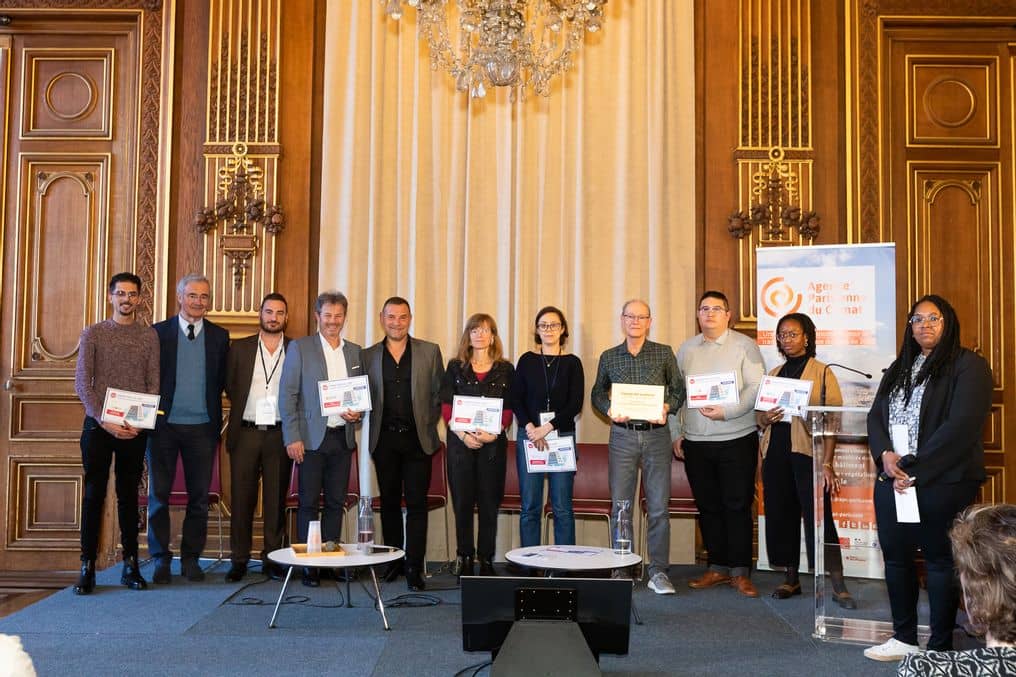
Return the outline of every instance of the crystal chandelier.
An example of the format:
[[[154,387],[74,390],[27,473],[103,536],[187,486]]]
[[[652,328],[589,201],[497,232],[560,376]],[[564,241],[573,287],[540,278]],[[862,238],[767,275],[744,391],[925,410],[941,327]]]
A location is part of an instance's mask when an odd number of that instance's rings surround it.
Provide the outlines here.
[[[529,86],[539,95],[549,96],[551,79],[571,67],[573,56],[580,46],[586,31],[594,34],[603,26],[605,0],[405,0],[406,4],[417,9],[419,35],[429,43],[432,70],[444,69],[454,77],[457,89],[476,98],[484,97],[489,86],[512,87],[511,99],[515,101],[515,93]],[[402,15],[402,0],[381,0],[389,17],[398,20]],[[448,26],[457,19],[458,49],[453,48]]]

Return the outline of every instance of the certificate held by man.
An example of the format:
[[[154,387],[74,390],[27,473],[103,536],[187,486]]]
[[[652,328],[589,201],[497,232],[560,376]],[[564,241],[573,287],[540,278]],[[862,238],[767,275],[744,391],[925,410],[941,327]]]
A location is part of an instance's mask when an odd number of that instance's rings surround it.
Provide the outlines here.
[[[473,432],[484,431],[496,436],[500,434],[502,425],[503,399],[498,398],[456,395],[452,399],[452,412],[449,427],[452,431]]]
[[[102,422],[107,422],[130,427],[149,430],[154,429],[158,412],[160,395],[141,393],[112,388],[107,388],[101,415]]]
[[[347,412],[363,412],[371,410],[371,402],[367,375],[363,375],[333,380],[323,380],[318,382],[321,415],[326,417]]]
[[[739,403],[739,391],[736,372],[731,371],[704,374],[690,375],[686,377],[687,407],[691,409],[719,406],[728,404],[735,405]]]
[[[661,385],[649,385],[622,383],[613,383],[611,386],[610,415],[615,418],[625,417],[630,420],[655,421],[665,419],[664,404],[665,387]]]

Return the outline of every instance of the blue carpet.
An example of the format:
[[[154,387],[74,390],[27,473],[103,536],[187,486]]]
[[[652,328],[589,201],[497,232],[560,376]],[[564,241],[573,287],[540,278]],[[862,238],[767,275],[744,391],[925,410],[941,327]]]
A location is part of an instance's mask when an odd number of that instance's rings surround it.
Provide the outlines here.
[[[459,591],[450,575],[431,578],[427,593],[438,605],[418,606],[425,598],[407,595],[403,579],[384,588],[392,631],[385,632],[370,595],[369,578],[351,584],[352,608],[345,608],[346,585],[323,580],[321,588],[304,588],[294,574],[274,630],[267,627],[282,584],[252,572],[240,583],[224,583],[225,564],[220,564],[202,583],[191,583],[175,575],[171,586],[152,586],[145,592],[130,591],[119,585],[119,567],[99,573],[96,593],[82,598],[65,589],[0,621],[0,632],[20,635],[40,675],[222,675],[312,675],[336,673],[347,675],[451,675],[490,656],[462,651]],[[760,572],[753,577],[764,597],[747,599],[726,587],[690,592],[685,581],[701,572],[701,567],[674,567],[671,572],[679,594],[663,598],[638,585],[634,598],[644,624],[632,625],[629,655],[600,657],[603,673],[612,676],[714,675],[894,675],[896,666],[865,660],[859,646],[820,642],[812,638],[813,606],[808,581],[804,596],[778,601],[766,596],[780,580],[779,574]],[[146,580],[151,578],[151,564],[143,569]]]

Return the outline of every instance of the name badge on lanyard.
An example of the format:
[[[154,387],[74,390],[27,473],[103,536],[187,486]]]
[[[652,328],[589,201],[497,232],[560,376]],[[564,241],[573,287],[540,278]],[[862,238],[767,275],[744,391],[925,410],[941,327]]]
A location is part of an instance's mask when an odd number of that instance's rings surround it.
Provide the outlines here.
[[[544,412],[540,412],[539,416],[540,424],[541,426],[551,421],[555,418],[555,413],[551,411],[546,411]],[[557,430],[552,430],[546,435],[545,439],[557,439],[558,435]]]
[[[275,425],[278,419],[277,412],[277,396],[269,394],[257,399],[255,403],[255,425]]]

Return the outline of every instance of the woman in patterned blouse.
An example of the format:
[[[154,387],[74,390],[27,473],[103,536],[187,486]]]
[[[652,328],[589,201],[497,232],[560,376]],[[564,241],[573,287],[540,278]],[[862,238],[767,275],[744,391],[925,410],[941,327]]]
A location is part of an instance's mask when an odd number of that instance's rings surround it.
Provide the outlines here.
[[[934,294],[920,298],[910,309],[899,356],[885,372],[867,419],[870,451],[881,473],[873,491],[879,541],[885,561],[885,577],[895,634],[883,644],[865,649],[865,656],[875,660],[893,661],[920,650],[917,639],[919,586],[915,564],[916,549],[920,548],[926,563],[931,632],[927,648],[933,650],[951,650],[959,592],[956,584],[948,531],[957,514],[973,502],[984,479],[983,427],[991,405],[992,379],[986,359],[960,346],[960,326],[955,312],[947,300]],[[895,495],[915,491],[920,521],[899,521]]]
[[[928,652],[907,656],[899,666],[898,677],[914,677],[926,675],[1016,675],[1016,506],[1009,504],[973,506],[958,517],[951,532],[952,550],[963,592],[967,614],[974,629],[985,634],[986,647],[956,652]]]

